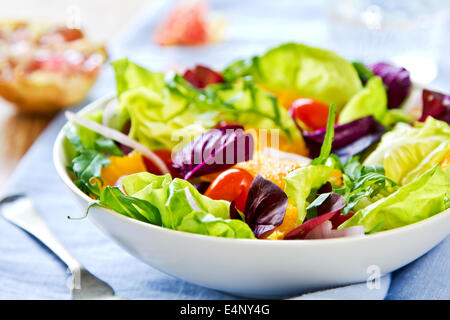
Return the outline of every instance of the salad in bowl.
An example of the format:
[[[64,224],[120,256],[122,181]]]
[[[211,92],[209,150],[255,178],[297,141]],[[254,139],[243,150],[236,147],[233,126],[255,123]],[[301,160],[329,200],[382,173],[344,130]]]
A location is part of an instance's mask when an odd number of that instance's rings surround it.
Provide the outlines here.
[[[216,237],[289,241],[349,237],[369,237],[373,234],[410,225],[446,211],[450,206],[450,95],[417,87],[412,84],[407,70],[382,62],[371,65],[348,61],[333,52],[296,43],[287,43],[274,48],[261,55],[233,62],[223,70],[215,70],[199,65],[180,73],[173,72],[165,74],[148,70],[126,59],[113,62],[118,92],[101,106],[83,114],[66,113],[69,123],[64,129],[63,148],[67,172],[76,187],[91,199],[88,208],[99,207],[110,209],[121,215],[163,228]]]

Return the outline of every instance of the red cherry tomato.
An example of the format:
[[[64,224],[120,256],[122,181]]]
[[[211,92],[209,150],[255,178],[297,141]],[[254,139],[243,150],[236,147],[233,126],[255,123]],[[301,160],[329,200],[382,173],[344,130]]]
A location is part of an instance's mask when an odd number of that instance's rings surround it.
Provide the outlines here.
[[[253,180],[253,176],[245,170],[233,168],[223,172],[213,181],[204,194],[214,200],[220,200],[235,201],[236,208],[242,212],[244,211],[250,186]]]
[[[162,161],[166,164],[170,171],[172,162],[171,155],[171,151],[169,150],[154,150],[153,152],[160,157]],[[159,175],[162,174],[152,161],[145,157],[143,157],[144,163],[148,172]],[[175,175],[171,172],[172,176],[174,176]]]
[[[302,98],[294,101],[290,108],[290,112],[294,119],[299,120],[303,123],[310,129],[315,130],[320,129],[326,127],[328,119],[329,108],[326,104],[310,99]]]

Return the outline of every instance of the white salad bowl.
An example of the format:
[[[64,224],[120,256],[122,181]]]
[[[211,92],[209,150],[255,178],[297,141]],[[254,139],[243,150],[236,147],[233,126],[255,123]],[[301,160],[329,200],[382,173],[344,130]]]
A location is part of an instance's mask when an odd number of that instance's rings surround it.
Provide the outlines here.
[[[128,252],[149,265],[167,274],[202,286],[242,296],[253,297],[285,297],[312,290],[366,281],[376,276],[385,274],[400,268],[418,258],[434,247],[450,233],[450,209],[427,219],[404,227],[364,236],[330,239],[279,241],[219,238],[171,230],[132,219],[108,209],[97,207],[91,207],[89,215],[89,219]],[[85,210],[91,199],[75,186],[66,170],[66,159],[63,149],[64,134],[61,129],[54,146],[54,164],[60,177]],[[112,98],[111,94],[86,106],[79,114],[87,113],[103,108]]]

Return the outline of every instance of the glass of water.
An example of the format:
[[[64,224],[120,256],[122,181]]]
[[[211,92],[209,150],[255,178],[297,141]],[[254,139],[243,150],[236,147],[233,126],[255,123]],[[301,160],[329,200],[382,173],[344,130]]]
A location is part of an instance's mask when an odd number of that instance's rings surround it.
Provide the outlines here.
[[[331,44],[335,50],[344,56],[367,63],[382,61],[389,61],[406,68],[411,72],[411,76],[414,81],[424,84],[431,82],[437,75],[438,71],[437,61],[442,41],[445,41],[445,28],[449,13],[449,0],[340,0],[327,2],[328,28]]]

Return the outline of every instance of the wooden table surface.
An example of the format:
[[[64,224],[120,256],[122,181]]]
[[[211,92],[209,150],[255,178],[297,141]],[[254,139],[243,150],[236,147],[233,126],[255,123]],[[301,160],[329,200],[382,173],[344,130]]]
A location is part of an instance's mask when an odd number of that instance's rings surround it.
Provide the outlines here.
[[[75,19],[80,22],[82,28],[90,38],[103,44],[118,34],[146,4],[147,0],[133,0],[121,1],[99,0],[15,0],[1,6],[0,15],[0,20],[26,20],[47,21],[66,24]],[[0,193],[17,164],[35,140],[51,120],[52,116],[25,115],[16,111],[14,106],[0,98]]]

